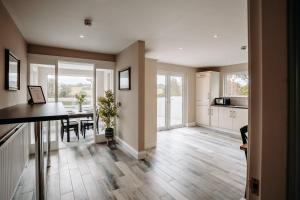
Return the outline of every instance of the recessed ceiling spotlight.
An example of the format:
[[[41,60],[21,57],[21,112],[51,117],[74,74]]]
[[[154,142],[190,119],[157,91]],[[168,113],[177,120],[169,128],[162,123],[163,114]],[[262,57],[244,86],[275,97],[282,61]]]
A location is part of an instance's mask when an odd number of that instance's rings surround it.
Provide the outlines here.
[[[181,47],[177,49],[182,50],[184,49]]]
[[[82,38],[86,37],[83,35],[78,36],[81,38]]]
[[[216,34],[214,34],[213,37],[214,38],[216,39],[220,37]]]
[[[90,26],[88,27],[92,26],[92,19],[90,18],[85,18],[84,21],[85,26]]]
[[[241,50],[246,50],[248,48],[246,47],[248,46],[244,45],[242,47],[241,45]]]

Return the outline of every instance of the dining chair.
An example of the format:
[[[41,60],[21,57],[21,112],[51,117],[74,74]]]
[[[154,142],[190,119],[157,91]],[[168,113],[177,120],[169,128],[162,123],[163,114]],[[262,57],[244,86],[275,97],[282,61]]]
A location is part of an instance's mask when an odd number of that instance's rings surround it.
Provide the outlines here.
[[[248,131],[248,125],[244,126],[241,128],[240,129],[241,136],[243,144],[247,144],[248,142],[248,135],[247,137]],[[247,160],[247,150],[245,150],[245,155]]]
[[[247,125],[245,126],[244,126],[241,128],[240,129],[241,136],[243,144],[247,144],[248,142],[248,138],[247,134],[249,134],[248,131],[248,125]],[[246,179],[246,185],[245,190],[244,197],[246,200],[247,190],[248,182]],[[247,150],[244,150],[246,159],[247,161]]]
[[[93,129],[94,127],[94,122],[93,118],[91,119],[86,119],[80,120],[81,132],[81,133],[85,139],[86,134],[86,130]],[[98,133],[99,130],[99,117],[98,108],[96,111],[96,129]]]
[[[79,123],[76,121],[69,121],[69,127],[67,124],[67,120],[61,119],[61,139],[63,142],[64,134],[64,133],[68,131],[68,128],[70,132],[72,129],[75,133],[79,141]]]

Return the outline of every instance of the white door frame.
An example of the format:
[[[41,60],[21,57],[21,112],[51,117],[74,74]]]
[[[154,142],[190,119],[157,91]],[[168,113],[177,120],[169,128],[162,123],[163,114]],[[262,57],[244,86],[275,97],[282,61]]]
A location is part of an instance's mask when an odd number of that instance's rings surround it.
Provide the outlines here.
[[[184,73],[177,72],[173,72],[160,70],[157,73],[157,75],[162,75],[166,77],[166,89],[165,111],[165,126],[163,127],[157,127],[158,131],[168,130],[171,129],[184,127],[186,120],[186,89],[187,91],[186,84],[186,77]],[[170,91],[170,77],[172,76],[178,76],[182,77],[182,120],[182,124],[170,126],[170,117],[171,109],[170,96],[171,98]]]

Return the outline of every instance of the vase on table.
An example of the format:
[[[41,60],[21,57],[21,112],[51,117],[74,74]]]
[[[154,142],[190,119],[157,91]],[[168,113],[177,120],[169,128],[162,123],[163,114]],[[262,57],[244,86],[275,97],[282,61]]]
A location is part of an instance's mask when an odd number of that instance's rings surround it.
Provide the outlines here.
[[[82,104],[79,104],[79,112],[82,112]]]

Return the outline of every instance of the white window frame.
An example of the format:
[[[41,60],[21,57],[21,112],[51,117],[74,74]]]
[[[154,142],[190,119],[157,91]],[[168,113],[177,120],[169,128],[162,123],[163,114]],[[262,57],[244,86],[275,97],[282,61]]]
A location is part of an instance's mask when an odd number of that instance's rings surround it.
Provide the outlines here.
[[[226,79],[227,75],[234,74],[245,73],[245,72],[249,75],[247,70],[241,70],[243,71],[238,71],[224,72],[222,76],[223,90],[223,96],[226,97],[239,97],[248,98],[249,94],[248,92],[248,95],[228,95],[226,88]],[[248,80],[248,88],[249,86],[249,78]]]

